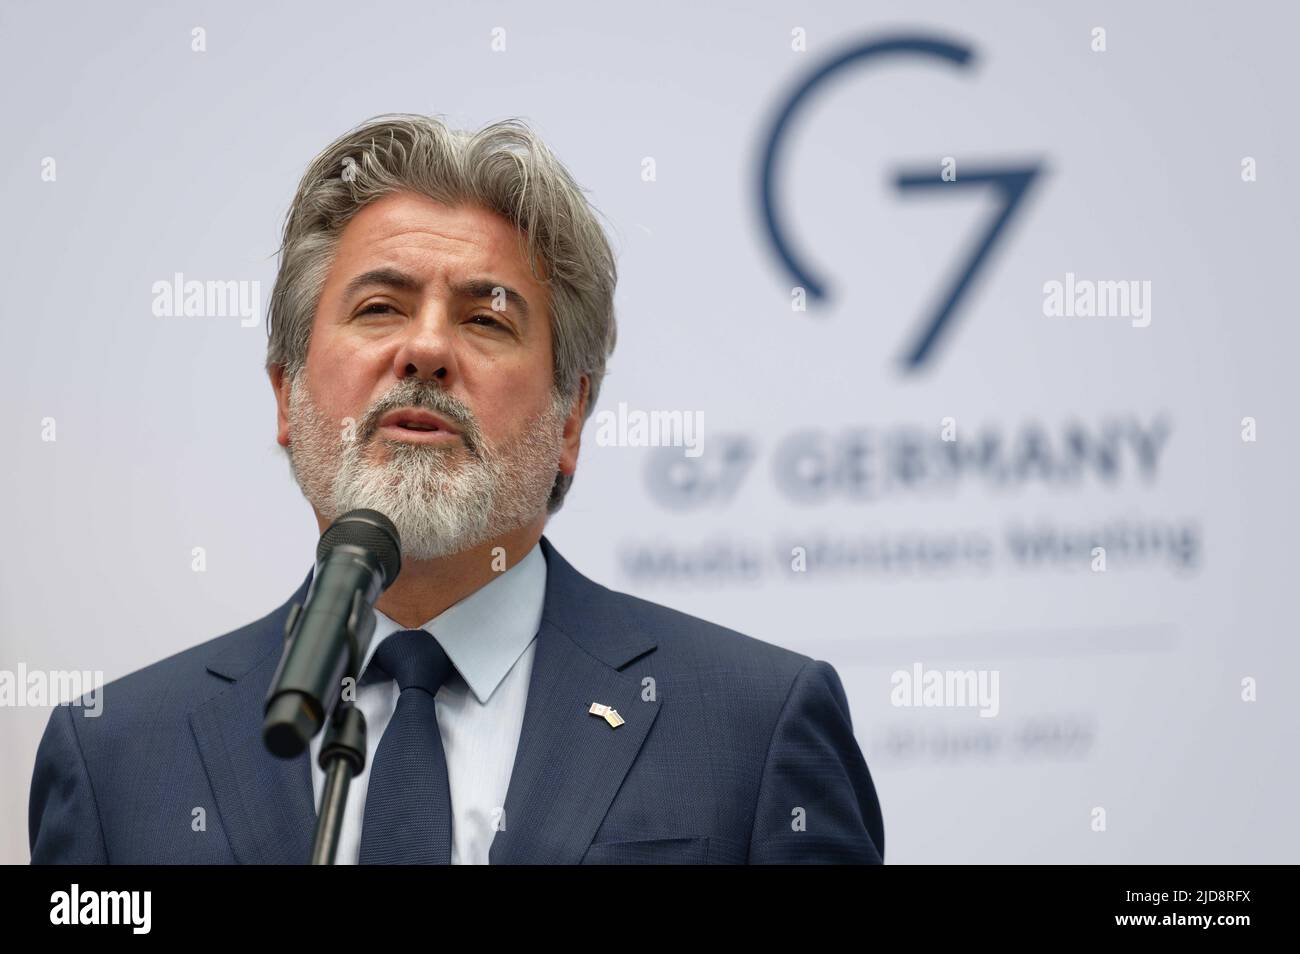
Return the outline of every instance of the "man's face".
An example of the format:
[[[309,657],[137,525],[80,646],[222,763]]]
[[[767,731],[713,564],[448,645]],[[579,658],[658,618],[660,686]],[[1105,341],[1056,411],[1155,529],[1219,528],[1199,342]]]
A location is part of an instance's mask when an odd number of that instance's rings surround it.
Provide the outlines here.
[[[575,472],[584,401],[565,406],[554,395],[548,289],[533,278],[513,225],[477,206],[449,207],[413,193],[398,193],[373,202],[356,214],[343,231],[315,315],[305,369],[292,382],[277,370],[272,376],[279,406],[279,443],[288,447],[293,470],[307,498],[327,522],[358,506],[380,510],[396,523],[407,558],[424,559],[462,551],[537,519],[542,514],[557,471]]]

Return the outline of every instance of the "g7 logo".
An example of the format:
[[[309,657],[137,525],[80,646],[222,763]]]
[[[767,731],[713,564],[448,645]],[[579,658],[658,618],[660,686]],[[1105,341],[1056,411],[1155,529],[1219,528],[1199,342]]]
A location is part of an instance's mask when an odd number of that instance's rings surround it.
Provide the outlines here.
[[[961,69],[969,68],[972,56],[971,49],[921,35],[907,35],[860,45],[825,64],[797,88],[782,107],[769,135],[761,169],[760,196],[766,225],[777,254],[798,286],[802,286],[813,301],[827,301],[826,285],[789,245],[775,199],[776,168],[781,144],[794,117],[824,82],[853,66],[890,57],[920,57],[942,61]],[[901,190],[992,186],[1001,201],[982,237],[974,243],[962,267],[939,304],[903,356],[904,370],[914,372],[929,358],[989,254],[1042,169],[1038,164],[987,167],[963,172],[953,181],[944,181],[936,171],[899,170],[894,184]]]

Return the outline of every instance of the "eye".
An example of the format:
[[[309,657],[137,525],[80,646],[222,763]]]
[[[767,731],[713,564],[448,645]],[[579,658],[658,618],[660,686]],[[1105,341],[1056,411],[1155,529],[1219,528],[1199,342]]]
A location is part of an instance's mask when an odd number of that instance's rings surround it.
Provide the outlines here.
[[[360,315],[388,313],[393,311],[392,307],[386,303],[380,302],[376,302],[367,306],[357,314]],[[378,311],[382,309],[385,311]]]
[[[487,322],[492,326],[501,327],[505,327],[500,321],[490,314],[479,313],[471,317],[472,322],[483,321]]]

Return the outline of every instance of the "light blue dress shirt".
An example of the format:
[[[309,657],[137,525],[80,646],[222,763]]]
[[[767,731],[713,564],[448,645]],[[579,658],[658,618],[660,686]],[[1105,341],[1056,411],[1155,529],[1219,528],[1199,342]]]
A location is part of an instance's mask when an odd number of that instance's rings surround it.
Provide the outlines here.
[[[504,806],[523,721],[538,629],[543,611],[547,575],[546,560],[538,544],[519,562],[421,627],[436,636],[456,669],[434,698],[448,769],[452,814],[452,864],[486,864],[495,831],[505,828]],[[355,703],[365,716],[367,732],[367,768],[351,780],[336,859],[338,864],[357,864],[369,773],[381,738],[395,710],[399,691],[395,682],[388,680],[357,687]],[[384,638],[405,628],[376,609],[376,626],[361,673]],[[317,761],[325,732],[318,733],[310,745],[314,799],[318,812],[326,778]]]

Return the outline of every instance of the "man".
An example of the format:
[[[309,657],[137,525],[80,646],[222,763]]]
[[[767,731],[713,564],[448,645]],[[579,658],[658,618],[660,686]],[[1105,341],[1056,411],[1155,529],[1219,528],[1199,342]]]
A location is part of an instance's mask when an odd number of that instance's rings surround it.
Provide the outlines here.
[[[598,585],[576,571],[541,533],[576,473],[582,427],[596,400],[614,339],[615,262],[603,231],[575,181],[526,125],[516,120],[461,134],[426,116],[379,117],[335,141],[308,168],[288,215],[270,312],[267,368],[278,404],[278,440],[322,530],[349,509],[368,508],[387,514],[401,534],[403,570],[375,605],[376,626],[355,692],[369,729],[367,766],[352,783],[337,859],[344,863],[880,862],[884,847],[880,807],[832,666]],[[263,707],[282,649],[285,616],[307,593],[311,576],[270,616],[106,685],[102,716],[83,720],[72,705],[54,710],[37,754],[29,817],[33,862],[162,863],[306,863],[323,786],[318,735],[308,753],[286,761],[268,753],[261,738]]]

